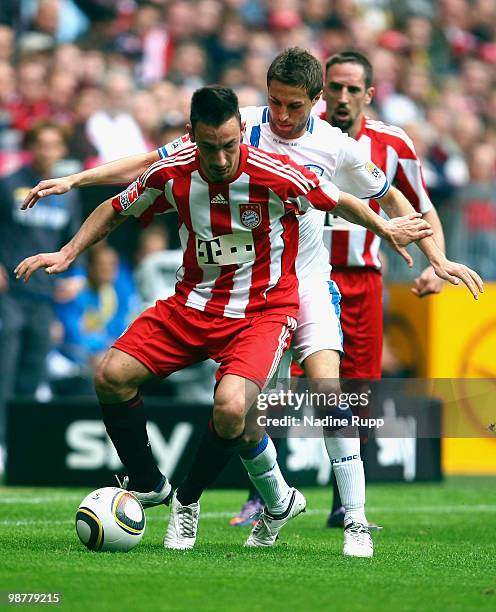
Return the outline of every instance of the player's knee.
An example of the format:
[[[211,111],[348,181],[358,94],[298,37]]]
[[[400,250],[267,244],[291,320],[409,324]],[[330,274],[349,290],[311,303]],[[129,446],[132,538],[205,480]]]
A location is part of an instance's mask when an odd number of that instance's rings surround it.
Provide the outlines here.
[[[214,405],[213,417],[215,428],[219,436],[225,438],[233,438],[241,435],[244,429],[245,417],[245,411],[244,400],[241,398],[231,398],[231,400],[219,398]]]
[[[311,403],[314,411],[319,418],[329,415],[332,416],[339,413],[340,405],[342,405],[342,393],[339,379],[312,379],[310,383]]]
[[[341,392],[341,387],[339,379],[335,378],[330,378],[328,379],[312,379],[309,381],[310,389],[311,393],[316,394],[323,394],[327,395],[331,397],[335,396],[339,396]]]
[[[94,381],[96,393],[100,399],[107,401],[120,401],[122,396],[126,396],[128,392],[127,385],[122,370],[110,359],[105,358],[98,366],[95,373]]]

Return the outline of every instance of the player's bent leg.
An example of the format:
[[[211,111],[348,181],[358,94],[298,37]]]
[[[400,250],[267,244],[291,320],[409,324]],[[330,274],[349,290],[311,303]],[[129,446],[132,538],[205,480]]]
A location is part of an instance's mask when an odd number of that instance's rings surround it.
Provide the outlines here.
[[[277,451],[270,437],[265,433],[259,444],[255,447],[245,447],[240,453],[241,460],[248,472],[250,478],[265,501],[265,506],[253,528],[245,544],[248,547],[269,547],[275,543],[283,526],[293,518],[306,511],[306,499],[299,491],[287,484],[280,470],[277,460]]]
[[[252,320],[228,321],[218,328],[211,346],[210,356],[221,364],[218,373],[219,383],[215,392],[213,418],[210,426],[203,438],[188,475],[177,491],[176,499],[180,503],[172,508],[176,516],[183,512],[188,514],[191,522],[171,520],[164,544],[168,547],[176,548],[183,542],[189,547],[195,542],[198,514],[193,512],[199,509],[199,499],[204,488],[213,482],[238,448],[245,425],[245,417],[261,389],[274,374],[283,351],[288,347],[296,322],[292,317],[270,314],[256,317]],[[182,538],[183,525],[192,534],[188,540]]]
[[[265,433],[264,428],[259,425],[257,417],[260,413],[252,408],[247,416],[244,436],[240,451],[240,458],[248,473],[249,477],[263,499],[265,504],[245,544],[250,547],[271,546],[276,542],[280,529],[290,520],[306,510],[306,500],[300,492],[288,485],[283,476],[277,461],[277,452],[276,447],[271,438]]]
[[[260,391],[259,387],[252,381],[233,374],[226,374],[222,378],[217,387],[214,398],[213,422],[216,430],[220,437],[227,439],[238,438],[244,433],[245,427],[245,418],[250,408],[255,401]],[[263,435],[263,431],[260,430],[254,434],[259,438],[252,441],[256,443]]]
[[[213,417],[202,439],[194,460],[186,478],[174,494],[171,505],[171,514],[164,542],[166,548],[179,550],[192,549],[196,541],[200,509],[200,497],[204,489],[213,483],[230,459],[238,450],[245,423],[245,416],[249,407],[254,401],[259,391],[258,385],[237,375],[227,374],[220,381],[215,391]]]
[[[258,423],[258,411],[252,409],[247,416],[245,431],[240,447],[240,458],[246,470],[251,481],[258,491],[265,503],[265,507],[271,514],[278,515],[284,513],[288,507],[292,489],[285,480],[282,474],[277,461],[277,450],[272,440]]]
[[[254,526],[263,510],[265,505],[279,505],[279,498],[273,499],[264,499],[257,487],[253,478],[249,474],[250,480],[250,486],[248,492],[248,498],[241,508],[237,515],[229,520],[229,524],[236,527]],[[259,412],[254,405],[246,416],[245,429],[243,437],[243,441],[246,445],[245,451],[250,452],[264,436],[265,428],[258,423]],[[291,376],[291,351],[286,351],[280,361],[274,378],[278,380],[284,379],[289,380]],[[280,439],[277,438],[272,441],[277,451],[279,445]],[[243,449],[240,453],[240,458],[243,459]],[[245,467],[249,470],[245,463]]]
[[[343,554],[350,556],[369,557],[373,556],[373,544],[371,539],[365,514],[365,478],[362,460],[360,454],[360,440],[357,428],[351,425],[341,428],[325,428],[324,433],[324,439],[326,448],[332,467],[343,505],[345,509],[344,520],[345,525]],[[341,392],[338,378],[339,366],[339,355],[334,351],[319,351],[307,357],[303,363],[304,370],[309,379],[312,391],[337,393]],[[338,416],[347,416],[351,418],[351,412],[349,408]]]
[[[160,471],[152,454],[146,429],[146,419],[141,398],[138,393],[139,386],[154,375],[143,364],[133,357],[115,348],[111,348],[100,364],[95,375],[95,386],[102,410],[106,430],[114,445],[121,461],[130,474],[122,479],[122,487],[133,491],[145,508],[169,501],[171,492],[171,486],[167,479]]]
[[[154,375],[149,369],[134,357],[116,348],[110,348],[98,366],[95,373],[95,389],[99,399],[103,403],[109,404],[128,400],[134,397],[141,385]]]

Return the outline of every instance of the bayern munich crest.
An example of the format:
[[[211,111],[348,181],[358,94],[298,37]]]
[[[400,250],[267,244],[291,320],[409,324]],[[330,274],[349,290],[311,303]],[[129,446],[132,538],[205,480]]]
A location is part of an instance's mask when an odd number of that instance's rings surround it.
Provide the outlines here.
[[[249,229],[253,229],[259,226],[262,220],[261,208],[260,204],[248,204],[240,205],[240,220],[243,225]]]

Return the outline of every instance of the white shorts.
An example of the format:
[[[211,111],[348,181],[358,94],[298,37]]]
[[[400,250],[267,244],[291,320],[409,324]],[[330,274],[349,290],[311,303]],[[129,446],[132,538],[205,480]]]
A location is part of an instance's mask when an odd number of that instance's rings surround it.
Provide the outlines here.
[[[340,303],[341,295],[335,282],[320,275],[300,282],[299,287],[300,310],[297,322],[297,327],[292,340],[291,349],[294,360],[301,364],[307,356],[321,350],[328,350],[343,351],[343,336],[340,323]]]
[[[299,283],[300,312],[297,321],[297,328],[293,336],[290,349],[286,351],[281,360],[276,377],[278,380],[291,378],[290,370],[292,359],[301,365],[306,358],[316,352],[323,350],[333,350],[343,353],[343,336],[340,321],[340,303],[341,295],[335,282],[331,280],[326,280],[324,275],[320,275]]]

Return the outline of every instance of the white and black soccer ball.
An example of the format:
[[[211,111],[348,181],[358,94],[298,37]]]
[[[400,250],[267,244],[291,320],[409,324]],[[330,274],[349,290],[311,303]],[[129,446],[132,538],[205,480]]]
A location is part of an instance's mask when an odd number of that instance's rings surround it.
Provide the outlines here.
[[[146,523],[145,514],[142,506],[135,496],[128,491],[115,487],[105,487],[94,491],[84,498],[77,510],[75,524],[77,533],[81,541],[88,549],[98,551],[127,552],[136,546],[141,540],[145,530]]]

